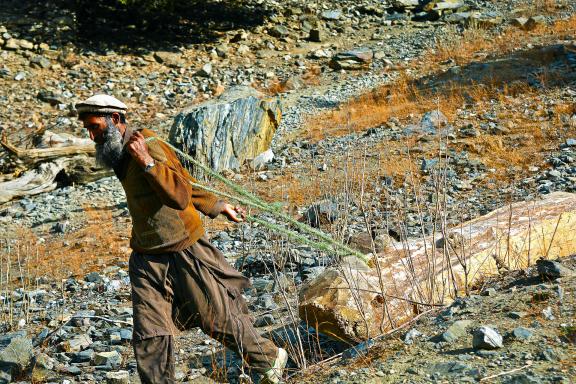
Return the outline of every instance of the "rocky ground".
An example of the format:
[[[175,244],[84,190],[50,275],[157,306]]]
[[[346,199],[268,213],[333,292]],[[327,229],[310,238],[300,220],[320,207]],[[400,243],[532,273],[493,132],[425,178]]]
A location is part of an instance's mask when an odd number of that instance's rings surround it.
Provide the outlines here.
[[[286,211],[314,222],[315,212],[323,212],[322,229],[366,252],[367,219],[373,236],[418,237],[432,232],[440,217],[446,216],[448,226],[473,218],[513,201],[538,198],[541,193],[576,190],[576,55],[573,32],[553,35],[522,30],[515,19],[534,16],[533,23],[549,24],[575,15],[572,2],[513,2],[467,1],[456,13],[416,10],[410,13],[400,4],[368,0],[359,2],[254,2],[247,8],[264,10],[260,25],[217,29],[210,41],[189,43],[148,41],[134,45],[96,42],[80,35],[73,11],[37,2],[16,2],[0,10],[0,104],[0,131],[18,146],[30,145],[32,133],[45,129],[85,136],[74,116],[74,103],[96,92],[112,93],[129,104],[131,125],[153,128],[166,137],[174,115],[186,105],[212,99],[232,85],[250,85],[281,98],[285,106],[282,123],[273,141],[274,159],[259,170],[240,170],[228,176],[269,200],[282,203]],[[14,201],[0,207],[3,236],[2,272],[3,333],[0,349],[12,342],[27,369],[13,380],[40,382],[124,382],[136,379],[135,362],[130,350],[131,318],[127,264],[130,221],[121,186],[114,177],[82,185],[63,185],[54,191]],[[449,382],[478,381],[499,373],[522,368],[493,380],[514,383],[574,381],[574,278],[541,279],[533,268],[490,280],[472,296],[421,317],[418,322],[376,343],[367,354],[331,341],[300,325],[309,362],[315,363],[343,352],[344,356],[301,373],[291,369],[292,382]],[[255,289],[246,294],[258,326],[280,342],[295,344],[295,320],[290,314],[298,285],[322,271],[331,259],[305,245],[288,245],[285,239],[257,225],[231,226],[219,220],[207,223],[213,242],[253,281]],[[487,35],[495,39],[512,27],[521,33],[521,43],[509,52],[520,52],[512,63],[521,67],[509,76],[531,90],[484,98],[471,92],[462,102],[437,95],[436,107],[397,113],[365,128],[354,128],[354,98],[379,86],[393,84],[407,74],[427,85],[496,69],[503,58],[488,50],[476,52],[471,64],[448,59],[435,67],[429,67],[448,40],[465,38],[472,14]],[[223,365],[219,346],[199,331],[178,336],[179,377],[184,381],[237,380],[242,373],[234,359]],[[503,346],[492,350],[472,347],[473,332],[485,325],[504,335]],[[0,168],[5,175],[17,174],[22,164],[0,151]],[[340,110],[349,114],[351,122],[332,121]],[[524,49],[534,49],[545,61],[530,60]],[[448,328],[459,335],[446,341]],[[576,270],[572,258],[563,263]],[[447,204],[438,210],[438,197]],[[33,351],[35,364],[28,364]]]

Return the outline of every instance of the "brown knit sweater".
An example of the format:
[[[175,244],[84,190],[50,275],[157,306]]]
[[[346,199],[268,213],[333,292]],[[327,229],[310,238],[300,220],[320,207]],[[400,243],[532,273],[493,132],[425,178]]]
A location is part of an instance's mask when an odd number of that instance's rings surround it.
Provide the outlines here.
[[[182,250],[193,244],[205,233],[198,211],[212,218],[216,217],[222,210],[224,203],[208,192],[191,186],[188,181],[197,182],[181,164],[173,150],[164,143],[157,140],[147,141],[148,151],[157,164],[146,173],[128,154],[117,173],[125,192],[133,226],[130,245],[132,249],[140,253],[155,254]],[[140,132],[147,138],[155,135],[152,131],[145,129]]]

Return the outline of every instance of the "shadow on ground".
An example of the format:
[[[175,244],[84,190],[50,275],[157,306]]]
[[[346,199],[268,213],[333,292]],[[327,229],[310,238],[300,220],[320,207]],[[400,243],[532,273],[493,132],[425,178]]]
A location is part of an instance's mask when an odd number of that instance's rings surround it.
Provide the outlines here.
[[[36,42],[45,42],[51,45],[62,46],[71,43],[81,48],[99,53],[115,50],[126,53],[156,50],[170,50],[176,46],[215,42],[227,31],[239,29],[250,30],[264,22],[271,11],[255,4],[250,0],[232,0],[228,1],[206,0],[182,0],[179,6],[169,12],[146,11],[139,7],[121,6],[117,0],[54,0],[50,1],[32,0],[4,0],[0,12],[0,25],[6,26],[10,32],[19,31],[22,38],[30,39]]]
[[[417,90],[435,93],[445,93],[455,89],[470,89],[474,86],[505,87],[513,92],[516,87],[518,91],[524,91],[526,87],[549,88],[563,86],[576,83],[576,47],[559,44],[551,45],[518,51],[514,53],[492,58],[485,58],[481,61],[472,62],[464,66],[454,66],[442,73],[437,73],[420,79],[413,84]]]

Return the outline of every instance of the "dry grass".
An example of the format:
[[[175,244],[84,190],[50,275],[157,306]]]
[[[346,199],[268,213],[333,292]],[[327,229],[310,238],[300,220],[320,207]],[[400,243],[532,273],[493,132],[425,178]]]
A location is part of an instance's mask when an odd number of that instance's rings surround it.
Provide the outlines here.
[[[454,37],[444,39],[438,43],[436,48],[424,55],[422,60],[400,73],[399,78],[392,84],[375,89],[342,105],[339,109],[312,117],[304,124],[305,128],[300,135],[315,141],[332,136],[339,136],[384,124],[392,117],[403,119],[437,108],[450,118],[454,117],[456,111],[463,106],[465,100],[474,104],[494,98],[504,103],[507,96],[533,92],[525,82],[511,81],[519,77],[518,68],[510,68],[510,72],[504,71],[495,74],[492,83],[463,85],[455,84],[443,88],[440,92],[436,89],[426,89],[419,86],[410,75],[416,67],[420,74],[433,74],[443,67],[443,63],[449,61],[461,66],[491,55],[501,56],[515,51],[520,47],[525,47],[527,41],[533,39],[542,44],[555,41],[571,34],[576,27],[576,15],[567,20],[560,21],[549,27],[540,27],[533,31],[527,32],[514,27],[509,27],[500,35],[493,38],[486,30],[474,28],[465,30],[460,37],[454,32]],[[527,58],[544,62],[551,58],[542,56],[542,51],[532,53],[527,52]]]

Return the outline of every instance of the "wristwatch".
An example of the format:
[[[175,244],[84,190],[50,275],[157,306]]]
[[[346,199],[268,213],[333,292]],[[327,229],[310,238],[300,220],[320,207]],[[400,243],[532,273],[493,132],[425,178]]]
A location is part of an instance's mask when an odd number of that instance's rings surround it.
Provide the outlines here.
[[[149,172],[155,165],[155,162],[153,161],[151,161],[151,162],[145,165],[144,170],[145,172]]]

